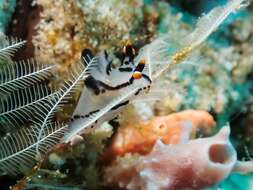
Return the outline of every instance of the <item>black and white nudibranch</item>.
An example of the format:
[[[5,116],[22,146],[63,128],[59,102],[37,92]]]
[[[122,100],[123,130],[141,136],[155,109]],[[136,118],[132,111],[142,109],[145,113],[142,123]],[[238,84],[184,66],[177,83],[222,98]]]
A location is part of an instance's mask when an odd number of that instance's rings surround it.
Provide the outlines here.
[[[135,63],[136,51],[129,42],[124,47],[120,66],[113,66],[113,60],[106,50],[102,52],[95,57],[99,63],[89,71],[89,76],[84,81],[84,89],[80,97],[79,101],[73,114],[69,130],[82,128],[82,132],[87,133],[91,130],[91,126],[98,125],[105,121],[112,119],[123,107],[130,103],[132,99],[143,91],[149,88],[152,82],[146,71],[146,63],[145,59],[141,59],[136,65]],[[94,57],[90,50],[84,49],[82,56],[86,59],[93,59]],[[96,118],[96,123],[89,122],[93,119]],[[122,97],[122,101],[115,101],[121,97]],[[110,105],[111,106],[109,110],[104,109]],[[114,101],[116,105],[109,104]],[[106,111],[106,113],[101,113]]]

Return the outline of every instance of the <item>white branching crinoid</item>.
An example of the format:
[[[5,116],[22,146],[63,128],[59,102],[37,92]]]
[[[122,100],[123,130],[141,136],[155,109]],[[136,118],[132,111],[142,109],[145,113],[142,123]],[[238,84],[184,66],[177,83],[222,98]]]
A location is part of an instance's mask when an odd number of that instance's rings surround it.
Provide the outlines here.
[[[11,55],[20,47],[21,42],[4,42],[1,44],[7,44],[7,46],[2,46],[3,51],[0,50],[1,57],[4,64],[1,65],[0,74],[0,89],[1,97],[0,102],[1,106],[0,113],[0,121],[1,131],[3,135],[1,139],[0,150],[0,169],[1,173],[5,173],[12,174],[19,173],[32,166],[37,161],[35,160],[55,145],[59,143],[62,137],[66,131],[68,126],[67,124],[61,124],[53,121],[54,114],[71,98],[71,94],[86,77],[91,66],[97,63],[93,60],[86,60],[88,66],[85,68],[81,61],[71,72],[70,77],[59,90],[53,90],[49,88],[45,82],[45,80],[49,78],[52,73],[53,65],[48,66],[38,63],[34,60],[30,61],[11,62]]]
[[[113,108],[135,94],[139,87],[130,86],[124,90],[97,112],[92,113],[88,118],[81,120],[78,126],[72,126],[69,133],[67,132],[68,124],[62,124],[53,121],[54,114],[70,99],[73,91],[88,77],[91,70],[95,68],[98,62],[96,58],[85,58],[86,63],[86,67],[80,62],[71,72],[71,76],[69,80],[65,81],[63,87],[58,90],[49,89],[47,85],[42,83],[51,75],[53,66],[42,65],[34,60],[28,61],[15,62],[11,61],[11,57],[25,42],[7,38],[1,34],[0,39],[0,81],[0,129],[2,136],[0,139],[0,173],[17,174],[36,163],[36,159],[61,141],[65,133],[65,139],[69,140],[73,136],[91,125]],[[144,47],[140,52],[138,57],[134,60],[137,64],[141,59],[145,59],[149,68],[149,77],[155,80],[168,70],[171,64],[180,62],[186,59],[189,52],[205,40],[220,24],[229,14],[239,8],[244,1],[242,0],[230,0],[225,6],[216,8],[199,20],[196,30],[192,34],[180,41],[180,49],[171,55],[168,55],[168,41],[161,38]]]
[[[41,152],[45,152],[49,148],[58,143],[62,135],[67,126],[53,122],[47,124],[44,137],[38,141],[37,137],[39,132],[40,126],[38,123],[37,117],[45,112],[51,106],[53,106],[59,96],[58,92],[49,89],[47,85],[42,83],[51,76],[51,73],[53,66],[49,66],[41,64],[33,60],[14,62],[10,59],[13,55],[25,42],[7,38],[1,35],[0,58],[1,58],[0,73],[0,103],[1,107],[0,112],[0,129],[2,136],[0,139],[0,169],[1,173],[14,174],[21,172],[25,168],[30,167],[35,163],[36,153],[35,148],[37,144],[44,144],[41,147]]]
[[[67,136],[75,135],[76,131],[86,128],[108,112],[112,108],[122,101],[130,95],[136,92],[136,89],[117,98],[97,113],[82,121],[80,126],[75,127],[68,133],[66,133],[69,124],[56,123],[53,119],[57,111],[72,98],[72,95],[89,75],[90,71],[96,69],[98,63],[97,58],[83,57],[85,64],[81,62],[76,64],[74,68],[70,71],[70,76],[58,90],[53,90],[48,87],[44,81],[49,78],[52,73],[54,65],[48,66],[40,64],[33,60],[31,61],[11,62],[11,54],[3,56],[3,62],[6,62],[1,66],[0,79],[0,87],[1,97],[0,102],[1,106],[0,113],[0,123],[2,135],[0,139],[0,173],[14,174],[23,172],[26,168],[31,168],[42,155],[52,147],[60,142],[64,134],[68,134]],[[13,48],[19,48],[19,42],[18,45],[12,44]],[[10,52],[16,52],[11,49]]]

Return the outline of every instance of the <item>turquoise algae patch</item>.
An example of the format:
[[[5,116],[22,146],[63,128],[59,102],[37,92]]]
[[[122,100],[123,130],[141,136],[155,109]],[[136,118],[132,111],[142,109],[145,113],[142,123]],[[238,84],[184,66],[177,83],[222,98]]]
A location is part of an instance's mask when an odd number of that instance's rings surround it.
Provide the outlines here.
[[[231,174],[227,179],[221,182],[221,183],[214,187],[205,189],[206,190],[251,190],[252,185],[251,182],[253,178],[253,175],[245,175],[235,174]],[[240,183],[237,182],[240,181]]]
[[[10,22],[11,18],[16,6],[16,0],[0,0],[0,30],[1,32],[5,32],[9,22]]]

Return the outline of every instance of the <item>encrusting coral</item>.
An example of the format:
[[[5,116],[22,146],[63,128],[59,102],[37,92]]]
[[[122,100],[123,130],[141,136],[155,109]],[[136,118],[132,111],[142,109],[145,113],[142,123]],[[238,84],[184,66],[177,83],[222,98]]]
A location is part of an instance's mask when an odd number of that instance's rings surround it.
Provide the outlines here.
[[[123,44],[126,40],[134,40],[138,38],[140,32],[138,33],[137,28],[142,20],[142,9],[143,4],[142,0],[126,1],[122,2],[117,0],[104,1],[98,0],[94,1],[68,0],[38,0],[37,4],[43,8],[40,21],[37,26],[37,34],[34,36],[33,41],[35,48],[35,53],[39,61],[57,64],[61,73],[66,75],[69,66],[73,64],[79,60],[83,49],[87,48],[92,50],[94,52],[98,52],[105,49],[110,51],[121,48]],[[137,7],[132,10],[131,6]]]
[[[138,34],[142,34],[140,32],[139,24],[143,24],[143,11],[142,9],[144,4],[142,0],[130,0],[125,1],[115,0],[109,0],[105,1],[101,0],[76,0],[83,12],[84,16],[84,25],[83,34],[86,41],[91,49],[102,50],[106,49],[109,50],[116,50],[121,47],[124,40],[131,40],[135,41],[139,38]]]
[[[37,4],[43,7],[43,10],[41,14],[41,18],[39,23],[36,27],[37,34],[33,37],[33,41],[35,48],[35,53],[37,58],[41,61],[47,63],[53,63],[59,66],[59,71],[65,75],[70,66],[78,61],[81,55],[81,51],[86,47],[85,41],[81,34],[84,27],[84,18],[82,12],[76,5],[74,0],[53,0],[55,1],[47,0],[38,0]]]

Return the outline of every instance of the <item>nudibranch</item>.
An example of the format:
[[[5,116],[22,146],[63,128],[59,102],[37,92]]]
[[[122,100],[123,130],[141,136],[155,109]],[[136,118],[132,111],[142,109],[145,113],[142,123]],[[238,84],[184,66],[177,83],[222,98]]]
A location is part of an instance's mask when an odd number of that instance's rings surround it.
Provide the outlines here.
[[[106,51],[101,52],[98,56],[94,57],[89,50],[83,50],[84,64],[93,59],[98,62],[96,65],[89,70],[89,76],[84,81],[84,88],[72,117],[70,125],[70,133],[68,133],[65,141],[71,140],[76,134],[85,133],[89,133],[93,129],[95,125],[99,126],[103,122],[114,118],[116,114],[136,96],[143,92],[148,91],[152,82],[149,77],[146,65],[144,59],[140,60],[136,66],[135,61],[136,51],[129,42],[123,47],[123,54],[120,65],[118,67],[113,65],[113,60]]]

